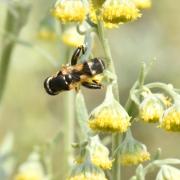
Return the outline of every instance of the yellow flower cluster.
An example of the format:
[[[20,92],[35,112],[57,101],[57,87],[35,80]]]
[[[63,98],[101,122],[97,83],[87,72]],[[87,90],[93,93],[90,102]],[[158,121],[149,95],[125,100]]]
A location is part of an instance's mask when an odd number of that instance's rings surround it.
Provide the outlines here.
[[[180,105],[178,104],[174,104],[174,105],[167,109],[164,113],[160,121],[160,127],[168,131],[180,131]]]
[[[91,162],[95,165],[101,168],[102,169],[106,170],[107,169],[111,169],[112,167],[112,162],[114,161],[110,160],[109,156],[109,152],[108,148],[101,143],[99,138],[98,136],[90,137],[91,141],[87,147],[90,153]],[[80,155],[76,160],[77,163],[82,164],[80,163],[84,162],[84,160],[83,153],[80,153]]]
[[[107,180],[103,171],[98,167],[93,164],[92,163],[89,158],[90,158],[89,155],[91,154],[86,154],[85,159],[83,163],[79,165],[79,164],[74,167],[70,176],[67,180]]]
[[[123,1],[119,0],[114,1],[110,0],[107,0],[102,6],[100,13],[97,16],[96,14],[96,10],[92,4],[90,4],[90,16],[91,20],[95,23],[97,23],[97,18],[103,22],[105,27],[110,28],[117,28],[120,24],[138,19],[141,15],[138,9],[133,2],[132,2],[128,0]]]
[[[177,96],[174,101],[176,102],[172,103],[171,101],[172,100],[166,97],[162,94],[151,94],[147,95],[146,96],[140,105],[139,110],[139,116],[142,120],[146,122],[153,123],[159,122],[160,124],[158,127],[162,128],[168,131],[177,132],[179,132],[180,130],[180,105],[179,100],[180,102],[178,95]]]
[[[96,0],[90,0],[89,5],[85,4],[80,0],[69,0],[67,1],[63,0],[59,0],[56,4],[53,10],[53,15],[59,19],[62,23],[66,23],[70,22],[81,23],[86,19],[87,14],[92,22],[97,24],[97,20],[99,20],[103,22],[105,27],[110,28],[118,27],[120,24],[131,21],[135,20],[141,17],[141,14],[139,9],[143,9],[148,8],[152,5],[150,0],[100,0],[94,1]]]
[[[153,95],[148,95],[143,101],[140,106],[139,115],[142,120],[146,122],[153,123],[159,122],[159,120],[161,117],[164,111],[164,108],[162,103]]]
[[[135,165],[141,163],[145,161],[150,160],[150,154],[146,151],[143,151],[141,152],[130,153],[124,154],[121,155],[120,160],[121,164],[126,165]]]
[[[89,149],[92,163],[99,167],[103,169],[111,169],[112,165],[112,160],[109,159],[109,152],[108,148],[101,143],[99,137],[97,136],[91,138],[91,141],[89,145]]]
[[[141,15],[135,5],[130,3],[116,3],[114,4],[105,4],[103,7],[102,11],[102,15],[104,22],[109,23],[116,24],[123,23],[135,20],[140,17],[141,17]]]
[[[130,125],[130,118],[123,109],[119,107],[119,109],[113,109],[113,106],[109,105],[110,106],[102,107],[94,110],[97,111],[98,111],[98,113],[94,112],[93,111],[89,119],[89,124],[90,128],[96,131],[113,132],[117,132],[121,133],[125,132]]]
[[[119,146],[117,151],[118,151],[120,155],[119,160],[121,164],[126,165],[135,165],[141,163],[150,159],[150,155],[148,151],[147,150],[146,146],[140,142],[134,139],[134,138],[131,133],[131,130],[129,129],[126,134],[125,138],[122,144]]]
[[[104,156],[101,154],[102,155],[97,156],[99,155],[93,156],[91,160],[92,160],[92,163],[101,168],[105,170],[107,169],[111,169],[112,167],[112,160],[109,159],[108,156]]]
[[[92,154],[91,160],[93,164],[105,170],[107,169],[111,169],[112,167],[112,163],[113,161],[109,159],[109,157],[105,154],[106,155],[102,154],[101,153],[98,157],[98,154],[94,154],[94,155]],[[79,157],[74,161],[79,164],[80,164],[84,162],[84,158],[83,157]]]
[[[63,0],[61,0],[57,2],[52,12],[54,16],[58,18],[62,23],[73,22],[78,23],[78,22],[80,23],[85,20],[87,12],[87,8],[85,6],[82,2],[81,0],[67,0],[69,1]]]
[[[112,86],[109,86],[107,90],[106,97],[103,103],[92,111],[89,118],[89,127],[94,130],[96,131],[109,132],[115,132],[122,133],[126,131],[130,125],[130,118],[126,111],[125,110],[119,103],[119,102],[115,100],[112,91]]]

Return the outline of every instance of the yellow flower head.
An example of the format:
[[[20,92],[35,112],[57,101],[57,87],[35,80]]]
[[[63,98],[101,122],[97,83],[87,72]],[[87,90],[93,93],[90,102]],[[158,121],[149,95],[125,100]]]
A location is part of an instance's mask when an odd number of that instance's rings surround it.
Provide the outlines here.
[[[111,169],[112,165],[112,160],[109,159],[109,152],[108,148],[103,145],[100,141],[99,137],[97,136],[93,137],[91,137],[89,147],[88,147],[89,149],[92,163],[99,167],[103,169]]]
[[[154,123],[158,122],[162,115],[164,111],[164,107],[160,100],[154,95],[152,94],[149,95],[148,94],[140,105],[139,111],[139,115],[142,120],[146,122],[153,123]]]
[[[53,10],[53,15],[59,19],[62,23],[71,23],[75,22],[75,23],[79,22],[80,23],[84,21],[86,17],[87,12],[87,8],[86,7],[81,0],[59,0],[56,4]]]
[[[158,176],[157,174],[156,180],[179,180],[180,178],[180,170],[174,167],[167,165],[163,165],[158,173]]]
[[[55,41],[57,37],[55,32],[55,28],[54,19],[50,16],[48,16],[44,18],[40,24],[39,30],[37,34],[37,38],[41,40],[47,41],[50,42],[48,41],[52,42]]]
[[[108,29],[117,28],[119,27],[119,24],[115,23],[108,22],[104,22],[102,16],[102,10],[101,12],[98,16],[98,18],[102,21],[105,28],[110,28]],[[96,10],[92,4],[91,2],[90,4],[90,9],[89,16],[92,22],[96,24],[97,24],[97,19]]]
[[[39,161],[39,157],[37,153],[33,152],[29,157],[27,161],[20,166],[19,171],[16,175],[15,174],[14,180],[46,180],[46,179],[43,168]]]
[[[160,120],[160,127],[168,131],[170,131],[179,132],[180,130],[180,105],[179,103],[175,103],[175,104],[167,109],[164,113],[161,119]]]
[[[118,150],[118,151],[120,154],[120,163],[124,165],[135,165],[141,163],[150,159],[150,155],[145,145],[136,140],[132,137],[131,133],[128,132],[126,135],[126,138],[125,138],[123,143],[120,146]]]
[[[89,160],[90,159],[86,159],[83,163],[79,165],[79,164],[74,167],[70,176],[67,180],[107,180],[107,178],[105,176],[104,172],[99,168],[92,164]]]
[[[75,27],[72,27],[68,29],[62,34],[62,41],[67,45],[71,47],[77,47],[81,46],[84,42],[84,35],[80,35],[77,31]]]
[[[105,99],[103,103],[92,111],[89,118],[89,125],[92,130],[106,132],[116,132],[121,133],[125,132],[130,125],[130,118],[126,111],[125,110],[119,103],[120,102],[116,101],[113,95],[112,90],[112,85],[108,86]]]
[[[132,0],[107,0],[104,4],[102,10],[102,15],[104,22],[108,23],[117,24],[123,23],[131,21],[138,19],[141,15],[139,11],[135,5]]]
[[[109,156],[109,152],[108,148],[103,145],[100,141],[99,137],[97,136],[95,136],[90,138],[90,142],[88,146],[87,147],[90,153],[91,162],[95,165],[103,169],[111,169],[113,160],[110,160]],[[84,156],[83,151],[84,153],[86,152],[82,150],[80,157],[81,158],[78,158],[76,162],[78,163],[82,163],[83,161]]]
[[[135,4],[138,9],[146,9],[151,8],[152,4],[151,0],[133,0]]]

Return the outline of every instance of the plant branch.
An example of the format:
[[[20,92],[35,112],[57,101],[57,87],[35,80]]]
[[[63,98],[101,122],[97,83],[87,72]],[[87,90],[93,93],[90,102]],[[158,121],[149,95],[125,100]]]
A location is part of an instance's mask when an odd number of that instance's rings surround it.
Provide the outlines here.
[[[25,4],[21,2],[11,2],[13,3],[9,5],[12,6],[12,7],[7,9],[6,21],[5,26],[5,32],[12,34],[17,37],[25,24],[26,23],[29,12],[29,5]],[[6,35],[4,35],[3,38],[3,43],[1,49],[2,49],[2,53],[0,59],[0,102],[1,102],[3,95],[7,79],[9,68],[11,57],[12,53],[16,43],[12,40],[6,37]],[[12,12],[11,8],[15,11]]]
[[[100,40],[103,47],[106,58],[105,60],[106,62],[107,68],[110,72],[114,74],[114,75],[116,79],[114,84],[113,82],[113,92],[114,96],[118,102],[119,100],[119,91],[117,81],[117,76],[115,70],[114,63],[112,58],[111,51],[109,45],[108,40],[105,35],[104,28],[102,21],[99,18],[98,20],[98,16],[97,15],[98,22],[97,33],[98,31],[98,36]],[[112,179],[115,180],[120,180],[121,178],[120,163],[118,162],[119,156],[118,152],[115,156],[115,158],[112,169]],[[121,138],[119,134],[117,133],[112,135],[112,153],[115,152],[115,151],[119,145]]]

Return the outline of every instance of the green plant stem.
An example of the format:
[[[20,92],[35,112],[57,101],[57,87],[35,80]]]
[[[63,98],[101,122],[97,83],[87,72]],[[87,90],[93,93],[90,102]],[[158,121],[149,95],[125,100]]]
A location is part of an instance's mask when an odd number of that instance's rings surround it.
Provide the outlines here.
[[[87,119],[88,121],[88,113],[85,102],[84,97],[81,91],[79,89],[79,91],[76,95],[75,105],[76,117],[77,118],[80,129],[80,130],[79,134],[78,132],[79,140],[83,140],[84,141],[88,139],[88,135],[90,132],[90,128],[89,130]]]
[[[75,102],[75,93],[72,91],[68,91],[70,92],[65,92],[64,97],[64,133],[63,131],[64,137],[64,162],[63,160],[64,166],[64,173],[65,177],[62,179],[66,179],[66,177],[71,169],[71,165],[73,157],[73,151],[72,144],[74,141],[74,126],[75,108],[74,106]],[[63,63],[66,64],[68,63],[69,58],[71,51],[70,47],[64,46],[65,50],[64,54]]]
[[[71,145],[72,145],[74,136],[74,130],[73,132],[74,126],[74,92],[68,92],[65,94],[64,101],[64,116],[65,114],[64,120],[65,124],[64,125],[64,158],[64,163],[65,171],[64,171],[67,176],[67,174],[71,168],[70,167],[70,162],[71,158],[73,155],[73,149]]]
[[[105,35],[104,28],[102,21],[98,20],[98,35],[104,50],[106,58],[105,60],[107,65],[107,69],[115,75],[116,79],[116,81],[113,86],[113,93],[115,98],[119,101],[119,93],[117,81],[117,76],[115,70],[113,61],[109,45],[108,40]],[[119,155],[118,152],[115,156],[115,158],[112,169],[112,179],[115,180],[120,180],[121,178],[120,163],[118,161]],[[119,145],[121,138],[119,134],[113,134],[112,137],[112,153],[115,152],[115,151]]]
[[[177,93],[176,93],[174,89],[168,85],[163,83],[157,82],[152,83],[146,84],[146,87],[151,89],[152,88],[158,88],[163,90],[169,94],[172,98],[175,102],[178,98],[179,101],[180,95]]]
[[[28,14],[29,10],[29,6],[26,4],[21,3],[23,4],[15,3],[15,1],[13,5],[13,3],[9,6],[13,6],[11,8],[13,8],[14,12],[16,12],[16,15],[11,12],[10,8],[9,8],[7,9],[7,13],[5,25],[5,29],[4,31],[17,37],[19,34],[27,19]],[[3,95],[7,79],[9,68],[11,56],[16,42],[6,36],[6,34],[4,34],[2,42],[3,42],[1,49],[2,49],[1,53],[0,62],[0,102],[1,102]]]

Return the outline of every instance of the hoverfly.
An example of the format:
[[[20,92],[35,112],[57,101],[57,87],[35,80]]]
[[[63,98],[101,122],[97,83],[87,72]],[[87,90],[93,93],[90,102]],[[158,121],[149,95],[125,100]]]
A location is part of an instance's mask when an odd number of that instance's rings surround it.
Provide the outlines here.
[[[63,91],[68,91],[73,89],[77,90],[80,85],[81,85],[87,88],[94,89],[100,89],[103,85],[97,80],[96,76],[102,73],[103,73],[104,69],[105,69],[105,65],[102,59],[98,58],[94,58],[79,64],[77,63],[80,56],[80,55],[85,53],[85,49],[84,46],[79,46],[74,52],[71,59],[71,64],[63,65],[62,67],[56,74],[45,79],[44,83],[44,87],[46,91],[49,95],[56,95]]]

